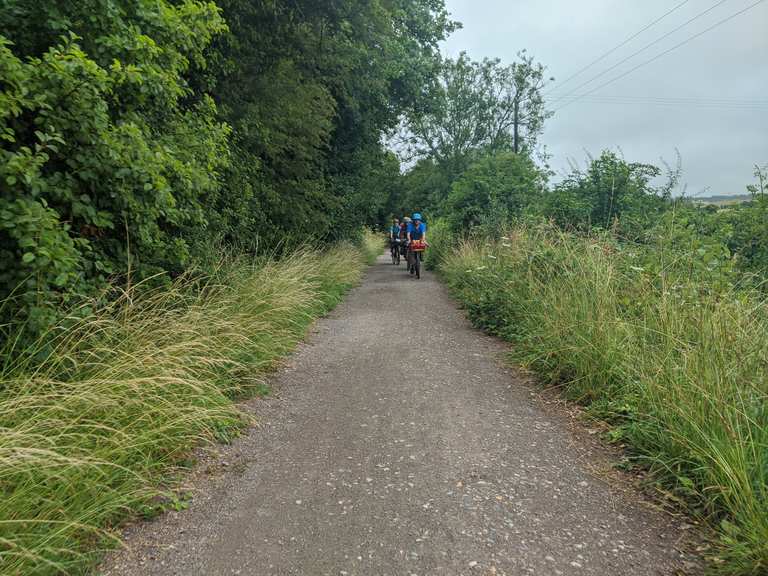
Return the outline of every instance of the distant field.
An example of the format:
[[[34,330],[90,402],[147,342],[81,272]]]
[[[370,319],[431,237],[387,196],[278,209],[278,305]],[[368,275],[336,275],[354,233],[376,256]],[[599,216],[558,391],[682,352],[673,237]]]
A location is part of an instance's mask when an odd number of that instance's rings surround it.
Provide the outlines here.
[[[696,204],[713,205],[723,206],[744,203],[752,200],[752,196],[748,194],[742,194],[740,195],[733,195],[729,196],[725,195],[716,195],[705,197],[698,197],[690,199]]]

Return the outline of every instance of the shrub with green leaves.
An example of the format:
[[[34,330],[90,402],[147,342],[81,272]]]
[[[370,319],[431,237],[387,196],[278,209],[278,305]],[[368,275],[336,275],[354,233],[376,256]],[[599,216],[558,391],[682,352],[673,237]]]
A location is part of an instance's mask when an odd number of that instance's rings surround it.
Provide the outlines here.
[[[445,204],[446,217],[455,231],[465,231],[480,226],[489,230],[498,229],[514,218],[521,216],[525,208],[538,200],[544,189],[545,179],[544,174],[527,155],[506,152],[484,157],[469,167],[453,184]]]
[[[672,174],[669,181],[662,187],[652,186],[652,181],[661,174],[660,169],[653,165],[626,161],[614,152],[604,151],[598,158],[591,158],[585,171],[575,169],[562,181],[541,197],[538,203],[531,206],[528,212],[550,218],[561,227],[567,229],[588,230],[592,228],[614,229],[623,236],[635,239],[646,229],[654,224],[659,215],[666,209],[671,189],[675,182],[676,174]]]
[[[228,128],[216,120],[217,110],[211,99],[190,89],[186,78],[192,69],[203,64],[204,51],[225,26],[214,4],[203,2],[116,3],[111,11],[97,4],[17,1],[6,4],[0,12],[0,26],[7,36],[0,39],[0,136],[4,142],[0,154],[0,237],[1,297],[18,296],[15,307],[29,322],[33,332],[47,325],[56,307],[75,294],[88,294],[114,274],[132,273],[139,279],[161,270],[181,270],[191,260],[190,247],[182,232],[205,224],[203,199],[220,188],[218,175],[228,162],[227,146]],[[6,319],[12,310],[6,306]]]
[[[732,231],[729,241],[731,249],[738,256],[740,268],[748,272],[757,274],[763,278],[768,278],[768,173],[765,168],[755,167],[756,183],[747,187],[752,196],[752,201],[743,206],[725,212],[723,220],[729,223]]]

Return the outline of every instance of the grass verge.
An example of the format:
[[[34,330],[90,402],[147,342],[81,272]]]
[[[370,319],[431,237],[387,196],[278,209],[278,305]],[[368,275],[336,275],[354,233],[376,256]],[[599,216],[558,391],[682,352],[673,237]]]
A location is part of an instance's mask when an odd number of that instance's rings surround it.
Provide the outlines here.
[[[734,575],[768,574],[768,305],[757,294],[707,284],[684,258],[663,257],[651,248],[623,245],[606,238],[580,238],[545,228],[515,229],[498,238],[467,242],[451,249],[442,246],[441,274],[476,324],[515,343],[514,357],[547,381],[560,384],[568,397],[588,405],[591,414],[614,423],[613,439],[628,445],[635,460],[652,471],[656,480],[696,514],[707,518],[720,533],[720,545],[713,557],[713,572]]]
[[[106,309],[81,320],[64,320],[46,335],[45,343],[6,354],[0,375],[0,574],[82,574],[114,539],[112,529],[128,515],[143,512],[162,490],[195,445],[230,438],[245,424],[232,400],[261,388],[260,376],[293,348],[313,320],[338,303],[347,289],[358,282],[373,245],[370,239],[361,248],[345,245],[323,252],[303,250],[278,261],[237,259],[224,263],[211,277],[182,277],[171,286],[144,293],[136,299],[129,293]]]
[[[386,237],[382,234],[366,229],[363,232],[361,243],[361,248],[363,252],[366,263],[372,265],[375,261],[384,251],[387,245]]]

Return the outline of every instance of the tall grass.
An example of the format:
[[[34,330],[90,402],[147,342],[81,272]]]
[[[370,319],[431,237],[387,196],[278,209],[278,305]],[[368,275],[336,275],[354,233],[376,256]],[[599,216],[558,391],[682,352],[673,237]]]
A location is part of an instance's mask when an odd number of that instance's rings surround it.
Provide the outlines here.
[[[388,242],[383,234],[377,233],[367,229],[364,229],[361,243],[361,247],[366,261],[369,265],[374,263],[378,256],[382,254],[388,244]]]
[[[260,377],[303,336],[311,321],[337,303],[345,291],[359,280],[367,253],[353,246],[342,246],[323,253],[304,250],[278,261],[237,259],[224,263],[215,274],[206,278],[184,277],[164,289],[126,294],[107,309],[79,320],[63,321],[45,336],[46,348],[33,346],[14,351],[0,370],[0,574],[68,574],[82,572],[112,537],[109,530],[128,514],[140,511],[157,496],[192,447],[215,439],[228,440],[244,423],[232,400],[260,385]]]
[[[642,264],[659,255],[642,247],[621,245],[606,238],[579,238],[547,229],[513,229],[502,237],[466,242],[452,250],[445,250],[440,269],[452,290],[477,324],[515,343],[515,356],[546,380],[561,385],[568,396],[589,405],[592,414],[610,420],[616,427],[612,435],[630,445],[636,459],[654,472],[693,511],[710,519],[722,535],[714,570],[727,574],[768,574],[768,304],[755,294],[729,289],[714,289],[703,280],[690,274],[691,265],[683,259],[671,259],[656,268]]]

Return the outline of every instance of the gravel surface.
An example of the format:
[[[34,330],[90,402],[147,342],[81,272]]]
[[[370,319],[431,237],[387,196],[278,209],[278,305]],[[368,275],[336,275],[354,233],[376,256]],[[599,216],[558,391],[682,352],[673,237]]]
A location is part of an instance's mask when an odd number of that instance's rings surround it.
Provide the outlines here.
[[[572,431],[567,422],[542,404],[530,383],[503,362],[505,345],[474,330],[430,273],[417,281],[382,257],[340,307],[317,323],[313,333],[272,380],[275,396],[245,404],[259,424],[230,446],[219,448],[216,458],[204,458],[190,478],[195,493],[187,511],[167,513],[155,521],[136,524],[125,532],[126,548],[110,556],[97,573],[105,575],[504,575],[539,574],[642,575],[675,574],[689,562],[677,546],[683,532],[671,517],[648,506],[631,490],[606,482],[594,471],[607,455]]]

